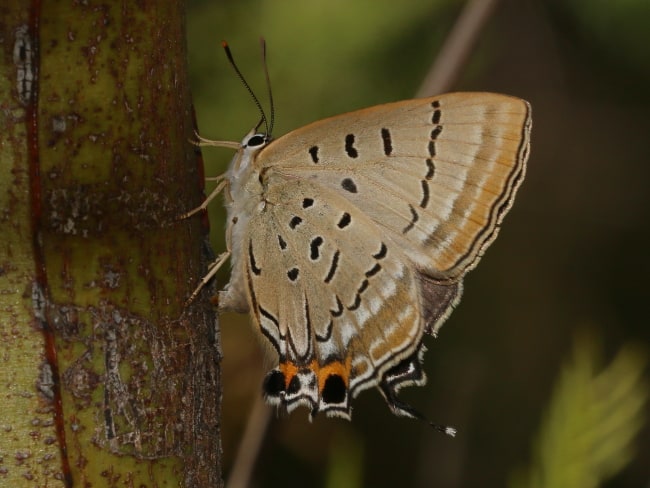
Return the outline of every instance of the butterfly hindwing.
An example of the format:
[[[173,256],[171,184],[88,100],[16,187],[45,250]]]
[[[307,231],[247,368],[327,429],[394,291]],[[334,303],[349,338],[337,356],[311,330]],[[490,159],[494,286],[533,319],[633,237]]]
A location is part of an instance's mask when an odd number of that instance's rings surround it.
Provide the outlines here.
[[[360,391],[376,384],[379,378],[394,362],[412,355],[420,342],[424,331],[419,278],[400,249],[382,236],[380,227],[342,196],[308,180],[287,179],[280,174],[266,180],[265,206],[250,220],[246,241],[248,248],[246,267],[253,315],[261,330],[279,352],[281,368],[274,374],[281,375],[283,394],[291,396],[290,384],[297,377],[296,404],[305,404],[315,411],[321,410],[349,417],[349,400]],[[340,379],[343,393],[335,403],[323,397],[327,394],[326,383],[331,375]]]

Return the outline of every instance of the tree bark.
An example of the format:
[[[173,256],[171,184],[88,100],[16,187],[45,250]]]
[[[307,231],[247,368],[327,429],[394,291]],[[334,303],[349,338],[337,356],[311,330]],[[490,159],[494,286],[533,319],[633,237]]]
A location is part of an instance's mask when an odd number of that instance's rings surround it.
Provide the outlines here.
[[[221,486],[219,345],[216,317],[210,306],[199,300],[187,309],[184,304],[206,266],[207,221],[198,218],[180,221],[177,216],[200,203],[203,178],[199,153],[189,142],[195,132],[186,65],[184,2],[163,0],[62,2],[36,0],[7,2],[0,9],[0,104],[0,381],[0,484],[11,486]]]

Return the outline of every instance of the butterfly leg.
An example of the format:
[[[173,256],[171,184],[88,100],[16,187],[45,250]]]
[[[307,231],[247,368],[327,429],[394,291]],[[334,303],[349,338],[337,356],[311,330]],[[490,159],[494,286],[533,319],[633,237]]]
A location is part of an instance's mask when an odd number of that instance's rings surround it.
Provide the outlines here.
[[[215,275],[220,268],[229,257],[230,257],[231,253],[230,251],[225,251],[220,254],[214,262],[210,264],[208,271],[199,284],[195,289],[189,298],[186,300],[185,305],[187,306],[193,302],[193,301],[198,295],[201,290]]]
[[[186,213],[182,214],[179,218],[179,220],[182,220],[192,216],[201,211],[205,210],[208,206],[211,201],[215,198],[228,186],[229,182],[226,178],[225,174],[214,177],[206,178],[206,181],[219,181],[216,187],[202,203],[202,204]]]
[[[225,147],[237,150],[240,149],[241,145],[240,143],[232,141],[220,141],[207,139],[201,136],[195,131],[196,140],[190,140],[191,143],[199,147],[204,146]]]
[[[199,284],[185,303],[187,307],[198,295],[201,290],[214,276],[224,263],[232,255],[230,246],[231,238],[231,229],[229,225],[227,232],[227,250],[221,253],[214,262],[210,264],[208,271]],[[186,213],[180,216],[181,220],[187,218],[201,211],[206,209],[210,202],[225,189],[225,197],[228,202],[232,201],[229,189],[230,182],[225,173],[218,176],[206,178],[207,181],[217,181],[218,183],[216,187],[204,201],[201,205]]]

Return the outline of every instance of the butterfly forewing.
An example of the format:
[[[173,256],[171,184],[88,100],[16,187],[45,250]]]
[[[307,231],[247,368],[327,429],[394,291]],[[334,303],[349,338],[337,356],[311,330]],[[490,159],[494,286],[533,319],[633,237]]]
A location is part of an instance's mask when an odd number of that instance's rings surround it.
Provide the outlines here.
[[[481,93],[467,94],[463,93],[387,104],[322,120],[292,132],[274,142],[260,154],[256,164],[290,178],[312,180],[342,195],[385,230],[387,236],[396,242],[419,269],[439,279],[457,279],[472,266],[493,238],[523,176],[528,151],[530,124],[530,107],[525,101],[507,96]]]

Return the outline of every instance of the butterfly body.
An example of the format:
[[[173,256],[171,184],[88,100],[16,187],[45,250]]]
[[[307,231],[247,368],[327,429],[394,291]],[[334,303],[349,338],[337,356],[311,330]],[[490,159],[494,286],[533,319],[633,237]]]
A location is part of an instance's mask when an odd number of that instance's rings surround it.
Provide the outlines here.
[[[219,293],[219,309],[244,313],[249,311],[246,292],[246,283],[243,277],[243,268],[241,262],[243,255],[240,251],[241,244],[245,239],[245,234],[248,228],[251,217],[258,211],[259,206],[264,205],[263,190],[259,176],[259,169],[254,166],[254,157],[267,142],[252,130],[243,140],[240,148],[233,158],[225,175],[227,183],[225,203],[227,211],[227,241],[228,249],[234,249],[230,256],[232,269],[230,280],[225,289]],[[249,145],[250,140],[260,143]]]
[[[426,382],[421,366],[426,333],[434,336],[461,296],[463,276],[473,267],[493,239],[523,177],[529,147],[530,107],[524,100],[487,93],[464,93],[386,104],[318,121],[272,141],[265,134],[248,133],[226,173],[227,241],[231,256],[232,272],[230,282],[218,296],[221,310],[249,311],[256,326],[278,354],[278,365],[265,377],[264,392],[269,403],[284,406],[289,412],[301,404],[316,412],[350,418],[352,397],[376,385],[395,414],[418,416],[395,396],[401,387]]]

